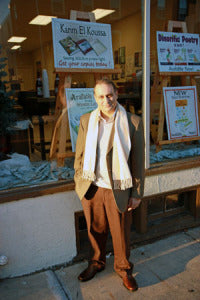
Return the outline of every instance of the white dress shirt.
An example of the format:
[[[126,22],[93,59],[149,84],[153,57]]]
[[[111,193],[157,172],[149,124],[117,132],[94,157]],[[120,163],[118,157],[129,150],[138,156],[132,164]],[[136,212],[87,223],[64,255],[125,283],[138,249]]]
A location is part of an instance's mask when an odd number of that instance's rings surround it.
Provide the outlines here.
[[[107,168],[106,159],[107,150],[110,137],[112,129],[112,127],[114,124],[115,112],[114,115],[107,121],[101,116],[99,117],[100,121],[99,122],[99,126],[97,142],[97,158],[96,167],[95,171],[96,179],[94,182],[94,184],[100,187],[111,189],[111,185]]]

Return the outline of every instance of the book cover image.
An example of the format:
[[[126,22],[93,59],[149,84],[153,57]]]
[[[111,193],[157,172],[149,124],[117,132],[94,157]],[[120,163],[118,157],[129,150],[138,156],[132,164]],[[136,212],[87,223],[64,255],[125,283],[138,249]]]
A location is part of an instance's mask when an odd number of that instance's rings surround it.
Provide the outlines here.
[[[97,39],[93,41],[92,40],[91,45],[98,57],[100,55],[107,50],[107,47],[98,39]]]
[[[85,39],[82,39],[76,42],[77,45],[80,49],[84,55],[91,51],[92,49],[93,51],[93,49],[89,42]]]
[[[159,53],[158,53],[160,61],[160,65],[173,65],[174,58],[173,57],[172,52],[170,48],[163,48],[165,47],[159,49]]]
[[[91,51],[93,50],[96,54],[98,56],[99,56],[107,50],[107,47],[98,39],[89,42],[89,41],[85,39],[86,38],[77,41],[72,39],[69,35],[68,37],[59,41],[59,42],[68,54],[68,55],[72,55],[75,54],[80,51],[85,55]]]
[[[175,65],[187,65],[186,50],[186,48],[174,48],[174,57]]]
[[[68,54],[71,55],[76,53],[80,51],[80,50],[76,44],[69,35],[68,37],[59,41],[59,42]]]
[[[188,65],[200,65],[200,53],[199,49],[194,49],[190,47],[190,48],[187,49],[188,59]]]

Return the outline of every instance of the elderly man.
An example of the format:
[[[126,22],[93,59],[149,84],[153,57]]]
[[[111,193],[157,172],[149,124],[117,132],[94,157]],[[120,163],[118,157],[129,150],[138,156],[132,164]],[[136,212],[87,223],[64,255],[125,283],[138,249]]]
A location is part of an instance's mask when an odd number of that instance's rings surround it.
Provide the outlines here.
[[[138,286],[136,281],[132,274],[133,264],[129,262],[130,248],[130,228],[132,216],[132,210],[139,206],[143,194],[144,180],[144,144],[143,127],[141,119],[137,116],[129,113],[117,102],[118,94],[115,84],[111,81],[107,79],[103,79],[96,82],[94,89],[94,95],[98,108],[91,113],[86,114],[81,117],[79,130],[76,147],[75,166],[75,189],[82,203],[83,209],[87,224],[88,235],[93,252],[87,268],[77,277],[81,281],[87,281],[91,279],[99,272],[104,270],[106,261],[106,242],[109,228],[111,233],[114,252],[114,269],[122,279],[124,285],[128,290],[133,291],[137,290]]]

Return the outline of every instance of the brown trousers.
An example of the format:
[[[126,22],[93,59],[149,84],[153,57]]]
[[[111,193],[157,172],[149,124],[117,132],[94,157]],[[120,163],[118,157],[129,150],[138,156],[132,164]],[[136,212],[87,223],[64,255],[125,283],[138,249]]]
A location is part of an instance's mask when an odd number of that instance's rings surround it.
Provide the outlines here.
[[[93,261],[95,261],[100,264],[105,264],[106,260],[106,243],[109,227],[111,233],[113,245],[114,253],[114,268],[117,273],[122,277],[128,273],[132,270],[132,264],[128,261],[130,254],[130,229],[132,218],[132,213],[127,211],[123,213],[120,213],[117,208],[114,198],[112,190],[91,185],[88,191],[82,201],[82,204],[87,224],[88,235],[89,239],[93,252],[91,259]]]

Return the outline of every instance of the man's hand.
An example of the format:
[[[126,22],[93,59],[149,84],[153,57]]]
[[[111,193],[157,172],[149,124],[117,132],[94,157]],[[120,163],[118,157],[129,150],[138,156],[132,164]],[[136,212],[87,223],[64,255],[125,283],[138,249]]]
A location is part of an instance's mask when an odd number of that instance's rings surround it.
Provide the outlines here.
[[[129,199],[128,206],[128,211],[130,211],[137,208],[140,204],[141,203],[141,199],[137,198],[130,197]]]

